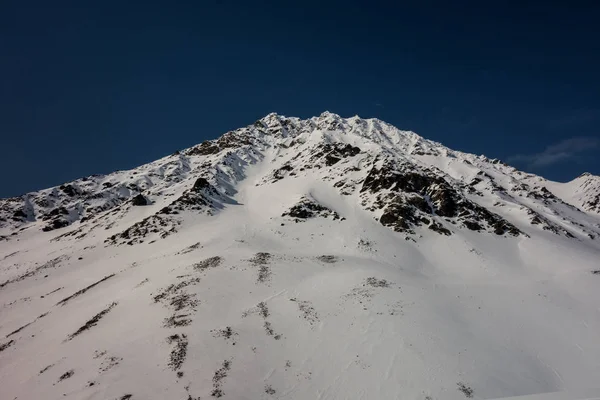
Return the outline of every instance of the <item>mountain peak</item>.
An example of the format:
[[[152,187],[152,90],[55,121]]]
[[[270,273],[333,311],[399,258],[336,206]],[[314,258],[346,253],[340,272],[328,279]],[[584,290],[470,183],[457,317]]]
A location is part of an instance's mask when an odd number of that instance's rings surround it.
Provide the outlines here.
[[[333,113],[329,111],[325,111],[320,114],[319,118],[326,118],[337,119],[341,119],[340,115]]]
[[[405,190],[413,191],[423,199],[442,188],[460,204],[466,204],[470,193],[481,193],[480,185],[469,186],[475,181],[484,181],[491,189],[502,187],[507,194],[522,178],[515,169],[495,160],[451,150],[441,144],[425,139],[411,131],[404,131],[376,118],[364,119],[357,116],[346,118],[325,110],[319,116],[302,120],[272,112],[251,125],[227,133],[217,139],[207,141],[178,153],[178,157],[168,157],[130,171],[120,171],[109,175],[86,178],[0,203],[0,228],[10,229],[33,223],[48,231],[59,229],[97,217],[109,210],[122,207],[141,194],[152,204],[152,198],[182,192],[190,180],[202,177],[212,184],[213,191],[225,196],[214,201],[222,206],[228,202],[235,202],[236,185],[245,175],[244,169],[251,164],[264,163],[268,148],[278,156],[270,161],[275,164],[274,169],[260,180],[273,183],[285,177],[295,180],[300,176],[313,176],[305,171],[322,168],[324,175],[318,179],[360,182],[352,185],[354,191],[367,176],[349,177],[356,172],[372,168],[382,168],[381,163],[387,159],[386,168],[378,173],[388,176],[380,186],[388,190],[406,185],[404,181],[391,185],[388,179],[404,179],[408,171],[418,171],[419,181],[408,186]],[[413,216],[410,221],[395,224],[412,233],[421,220]],[[464,211],[465,226],[475,226],[471,218],[475,205]],[[196,195],[186,197],[186,202],[192,197],[199,202],[207,201]],[[396,196],[394,201],[404,203],[408,200],[402,196]],[[395,211],[385,218],[403,218]],[[586,184],[585,190],[591,193],[596,185]],[[496,204],[501,204],[503,199],[495,199]],[[584,204],[596,204],[593,199]],[[371,190],[376,197],[382,194]],[[373,201],[362,199],[363,204]],[[567,194],[562,199],[572,199]],[[424,207],[421,212],[430,213]],[[338,170],[343,164],[346,169]],[[581,177],[591,176],[588,172]],[[390,206],[389,201],[381,203]]]
[[[0,303],[2,307],[0,370],[3,398],[38,399],[91,398],[100,394],[107,399],[291,398],[351,399],[364,392],[370,398],[490,398],[551,391],[561,386],[583,387],[600,374],[600,343],[592,333],[600,330],[596,309],[600,296],[595,283],[600,246],[599,187],[592,178],[561,184],[515,170],[496,160],[456,151],[376,119],[345,118],[329,112],[303,120],[271,113],[252,124],[131,170],[85,178],[0,202]],[[516,321],[518,329],[507,328],[507,321]],[[344,368],[330,368],[332,360]],[[569,336],[560,330],[569,325]]]
[[[587,178],[600,178],[600,177],[597,176],[592,174],[589,172],[584,172],[576,178],[574,179]]]

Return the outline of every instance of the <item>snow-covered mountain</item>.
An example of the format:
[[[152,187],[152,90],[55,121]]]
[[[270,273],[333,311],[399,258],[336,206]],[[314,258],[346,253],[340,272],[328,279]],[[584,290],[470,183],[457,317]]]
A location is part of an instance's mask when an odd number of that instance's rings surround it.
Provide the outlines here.
[[[585,174],[568,183],[558,183],[516,170],[500,161],[456,151],[376,119],[344,118],[327,112],[307,120],[270,114],[253,124],[131,170],[87,177],[55,187],[0,201],[0,381],[4,398],[143,399],[181,398],[282,399],[484,398],[505,397],[592,386],[600,371],[600,314],[597,307],[600,295],[600,177]]]

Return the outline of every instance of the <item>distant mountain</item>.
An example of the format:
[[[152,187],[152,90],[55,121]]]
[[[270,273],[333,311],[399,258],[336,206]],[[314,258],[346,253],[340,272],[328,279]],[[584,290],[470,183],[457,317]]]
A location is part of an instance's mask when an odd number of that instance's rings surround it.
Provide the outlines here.
[[[3,316],[0,326],[0,377],[7,398],[96,398],[119,399],[210,398],[405,398],[434,399],[507,397],[584,386],[600,373],[599,320],[596,307],[600,298],[600,178],[586,173],[568,183],[553,182],[518,170],[496,159],[459,152],[376,119],[346,118],[327,112],[306,120],[270,114],[251,125],[131,170],[92,176],[0,202],[0,302]]]

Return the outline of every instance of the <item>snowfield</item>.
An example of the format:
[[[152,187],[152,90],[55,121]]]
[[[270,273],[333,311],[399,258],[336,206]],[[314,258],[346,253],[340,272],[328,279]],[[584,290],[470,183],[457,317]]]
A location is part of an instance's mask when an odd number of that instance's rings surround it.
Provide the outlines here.
[[[594,388],[600,373],[600,218],[593,202],[599,186],[550,182],[485,157],[458,152],[381,122],[326,114],[305,121],[270,114],[253,125],[133,170],[92,177],[0,202],[0,398],[5,399],[336,399],[488,399]],[[147,204],[134,205],[131,199],[140,194]]]

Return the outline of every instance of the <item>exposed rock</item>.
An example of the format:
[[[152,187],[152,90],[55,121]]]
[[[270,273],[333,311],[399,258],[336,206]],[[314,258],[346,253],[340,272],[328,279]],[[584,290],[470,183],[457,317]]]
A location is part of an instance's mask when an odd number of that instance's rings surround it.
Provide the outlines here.
[[[42,218],[43,221],[47,220],[63,215],[68,215],[69,211],[64,207],[59,207],[53,209],[45,215]]]
[[[441,225],[441,224],[434,221],[432,221],[432,222],[428,227],[429,229],[441,234],[443,234],[449,236],[453,233],[452,232],[446,228]]]
[[[139,243],[143,243],[145,238],[151,234],[156,234],[159,238],[164,238],[177,231],[177,227],[180,223],[180,222],[170,218],[157,214],[146,218],[141,221],[134,224],[119,234],[113,235],[106,240],[106,242],[112,244],[125,243],[131,245]]]
[[[373,166],[363,183],[361,193],[371,193],[376,194],[375,200],[371,209],[384,209],[379,219],[383,225],[392,227],[396,231],[413,233],[413,227],[428,223],[428,228],[436,232],[447,235],[452,233],[438,222],[432,221],[426,215],[433,217],[445,217],[462,221],[467,228],[478,231],[483,230],[482,222],[486,223],[491,231],[499,235],[507,233],[515,236],[521,234],[520,230],[498,215],[493,213],[471,201],[460,191],[460,187],[454,187],[441,176],[430,170],[422,170],[412,165],[404,163],[396,163],[384,158],[381,167]]]
[[[324,160],[326,166],[331,166],[336,164],[342,159],[355,156],[361,152],[360,148],[348,144],[336,143],[332,144],[326,143],[319,147],[317,150],[312,156],[310,161],[315,162],[320,159]]]
[[[144,195],[140,194],[139,194],[135,196],[134,196],[131,201],[133,206],[143,206],[148,205],[148,201]]]
[[[477,222],[469,221],[463,221],[464,226],[471,230],[478,231],[482,230],[483,229],[481,225],[480,226]]]
[[[14,221],[18,221],[20,222],[24,221],[27,217],[27,216],[23,209],[18,209],[16,210],[15,210],[12,216],[12,218]]]
[[[67,195],[72,197],[77,195],[78,193],[78,192],[71,184],[67,184],[65,185],[61,185],[59,188]]]
[[[41,231],[48,232],[57,229],[65,227],[69,225],[69,221],[62,218],[57,218],[53,220],[49,223],[50,224],[44,226]]]
[[[198,192],[202,190],[203,189],[208,188],[211,186],[207,179],[202,177],[199,177],[195,182],[192,188],[193,191]]]
[[[331,217],[335,220],[340,219],[340,216],[334,211],[326,207],[319,204],[315,201],[306,197],[302,197],[298,203],[282,214],[282,218],[287,216],[293,218],[306,220],[317,216],[327,218]]]

